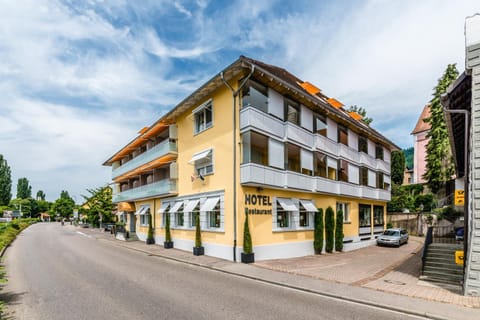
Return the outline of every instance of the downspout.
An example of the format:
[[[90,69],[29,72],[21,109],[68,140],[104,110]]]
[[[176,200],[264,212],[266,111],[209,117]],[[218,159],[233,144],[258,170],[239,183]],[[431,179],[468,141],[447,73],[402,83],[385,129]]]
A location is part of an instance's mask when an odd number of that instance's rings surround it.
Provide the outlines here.
[[[237,145],[236,128],[236,99],[240,91],[254,72],[255,66],[251,64],[251,70],[248,76],[244,79],[236,91],[224,78],[223,70],[220,74],[222,80],[232,93],[233,99],[233,107],[232,105],[233,113],[233,229],[234,233],[233,246],[233,261],[236,262],[237,233],[237,187],[236,164],[237,151],[236,143]]]

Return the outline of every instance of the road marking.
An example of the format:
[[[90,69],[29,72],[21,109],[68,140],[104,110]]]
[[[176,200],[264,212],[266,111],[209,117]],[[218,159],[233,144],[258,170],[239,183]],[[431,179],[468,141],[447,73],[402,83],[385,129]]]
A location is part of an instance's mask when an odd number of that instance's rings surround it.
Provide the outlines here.
[[[91,236],[79,231],[75,232],[83,236],[90,238],[93,238]]]

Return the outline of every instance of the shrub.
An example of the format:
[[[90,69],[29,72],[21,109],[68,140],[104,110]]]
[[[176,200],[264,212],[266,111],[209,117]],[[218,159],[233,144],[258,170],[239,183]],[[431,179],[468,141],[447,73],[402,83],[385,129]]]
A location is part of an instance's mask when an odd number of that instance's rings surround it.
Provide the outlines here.
[[[195,218],[196,220],[196,232],[195,243],[195,247],[201,247],[202,245],[201,237],[200,222],[200,217],[198,213],[197,213]]]
[[[317,212],[315,213],[314,238],[314,248],[315,254],[321,254],[323,249],[323,243],[324,239],[323,236],[324,230],[323,213],[323,209],[319,208]]]
[[[17,221],[12,221],[10,225],[11,225],[11,227],[17,230],[21,229],[20,228],[20,226]]]
[[[334,213],[333,208],[329,206],[326,210],[325,217],[325,240],[326,244],[325,245],[325,249],[327,253],[331,253],[333,251],[334,245],[334,227],[335,229],[334,220]]]
[[[147,240],[147,244],[152,244],[154,243],[154,239],[152,223],[152,214],[148,215],[148,227]]]
[[[249,229],[248,218],[248,214],[246,214],[246,216],[244,224],[244,229],[243,248],[243,252],[247,254],[249,254],[253,252],[252,246],[252,242],[251,235]]]
[[[343,211],[339,210],[336,215],[335,232],[335,251],[341,252],[343,249],[343,241],[344,237],[343,228]]]
[[[167,242],[171,242],[171,238],[170,223],[170,214],[166,213],[165,230],[165,241]]]

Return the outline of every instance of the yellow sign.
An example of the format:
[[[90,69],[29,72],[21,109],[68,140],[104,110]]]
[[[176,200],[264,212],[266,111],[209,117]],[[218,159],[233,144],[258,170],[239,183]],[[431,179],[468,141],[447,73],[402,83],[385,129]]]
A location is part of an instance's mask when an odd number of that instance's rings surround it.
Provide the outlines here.
[[[460,251],[455,251],[455,263],[459,265],[463,265],[464,263],[464,251],[462,250],[458,250]]]
[[[454,199],[454,203],[457,207],[458,206],[464,205],[464,201],[465,195],[463,194],[465,194],[464,190],[455,190]]]

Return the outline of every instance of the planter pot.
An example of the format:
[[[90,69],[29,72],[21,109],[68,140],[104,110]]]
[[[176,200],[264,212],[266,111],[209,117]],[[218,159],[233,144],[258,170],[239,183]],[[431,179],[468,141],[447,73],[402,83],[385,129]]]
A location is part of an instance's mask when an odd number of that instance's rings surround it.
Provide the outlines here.
[[[165,241],[164,244],[164,248],[167,249],[173,248],[174,243],[172,242],[174,241]]]
[[[254,253],[243,253],[242,251],[241,256],[241,262],[244,263],[254,263],[255,261],[254,257]]]
[[[147,246],[148,245],[153,244],[155,243],[155,239],[153,238],[147,238],[146,241]]]
[[[203,246],[201,247],[193,247],[193,254],[196,256],[204,255],[204,248]]]

